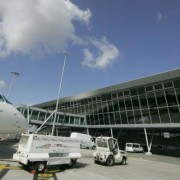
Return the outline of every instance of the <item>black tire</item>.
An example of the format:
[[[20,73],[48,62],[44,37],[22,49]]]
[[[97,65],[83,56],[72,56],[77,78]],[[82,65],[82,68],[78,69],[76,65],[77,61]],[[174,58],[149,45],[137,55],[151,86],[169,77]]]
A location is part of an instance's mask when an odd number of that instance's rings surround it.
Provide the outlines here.
[[[114,164],[114,160],[113,156],[109,156],[106,161],[106,165],[109,166],[113,166]]]
[[[99,164],[99,162],[95,160],[94,161],[95,164]]]
[[[44,162],[37,162],[35,166],[35,170],[39,173],[41,173],[45,171],[46,167],[46,163]]]
[[[71,159],[69,165],[70,168],[74,167],[76,165],[77,161],[77,159]]]
[[[127,158],[125,157],[123,157],[121,163],[121,165],[126,165]]]

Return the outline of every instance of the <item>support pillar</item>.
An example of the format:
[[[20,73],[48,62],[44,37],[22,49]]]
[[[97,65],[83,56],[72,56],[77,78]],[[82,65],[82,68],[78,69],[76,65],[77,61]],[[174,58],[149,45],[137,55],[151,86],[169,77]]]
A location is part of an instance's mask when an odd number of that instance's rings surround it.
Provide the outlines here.
[[[89,136],[89,129],[87,127],[87,133]]]
[[[111,129],[111,136],[113,139],[113,131],[111,127],[110,131]]]
[[[150,146],[148,140],[146,129],[145,127],[144,130],[146,141],[148,152],[144,153],[147,155],[152,155],[151,150],[152,140]]]

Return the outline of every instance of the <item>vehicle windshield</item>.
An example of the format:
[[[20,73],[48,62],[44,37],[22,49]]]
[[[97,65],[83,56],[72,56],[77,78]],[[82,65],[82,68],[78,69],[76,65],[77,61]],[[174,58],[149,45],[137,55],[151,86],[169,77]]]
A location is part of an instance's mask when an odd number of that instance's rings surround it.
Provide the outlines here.
[[[135,148],[139,148],[141,146],[137,144],[133,144],[134,149]]]
[[[97,138],[96,143],[97,143],[97,147],[107,147],[107,139],[99,138]]]
[[[30,137],[26,136],[21,136],[21,138],[19,142],[19,144],[24,145],[26,145],[28,141],[28,138]]]
[[[12,104],[4,95],[3,97],[6,102],[6,103],[11,104]]]
[[[0,102],[4,102],[4,100],[1,94],[0,96]]]

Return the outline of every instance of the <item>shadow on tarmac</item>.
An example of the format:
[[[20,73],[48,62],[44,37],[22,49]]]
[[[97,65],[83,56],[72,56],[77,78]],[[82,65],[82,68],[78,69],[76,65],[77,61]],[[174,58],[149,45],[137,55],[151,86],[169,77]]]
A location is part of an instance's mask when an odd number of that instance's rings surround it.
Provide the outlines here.
[[[0,160],[3,160],[12,159],[13,154],[16,152],[16,144],[19,142],[15,141],[10,141],[4,140],[6,141],[0,141]]]

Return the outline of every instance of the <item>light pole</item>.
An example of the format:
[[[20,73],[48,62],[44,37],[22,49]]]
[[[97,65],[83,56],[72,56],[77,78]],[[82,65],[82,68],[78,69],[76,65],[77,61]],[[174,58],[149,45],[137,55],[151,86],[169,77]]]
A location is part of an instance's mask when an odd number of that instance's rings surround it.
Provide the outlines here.
[[[7,97],[8,99],[10,94],[14,81],[16,76],[19,76],[19,73],[15,72],[11,72],[13,78],[11,83]]]
[[[66,51],[64,53],[64,60],[62,69],[60,81],[59,86],[58,95],[56,105],[54,118],[52,130],[51,136],[53,136],[54,132],[56,118],[57,114],[59,101],[61,91],[62,87],[61,89],[62,85],[63,78],[64,72],[64,71],[66,63],[67,55],[68,57],[69,53],[70,52]]]

